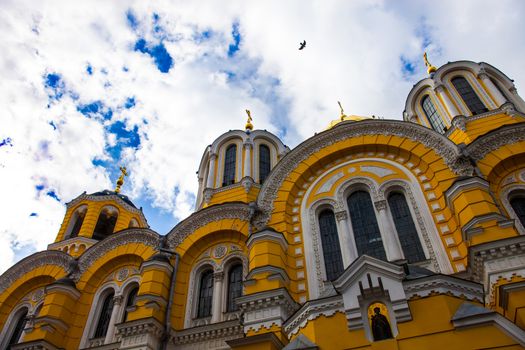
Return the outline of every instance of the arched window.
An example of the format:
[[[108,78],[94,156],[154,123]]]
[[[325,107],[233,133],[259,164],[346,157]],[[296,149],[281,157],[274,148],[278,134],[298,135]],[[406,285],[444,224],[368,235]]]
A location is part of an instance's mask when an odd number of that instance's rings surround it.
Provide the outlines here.
[[[342,258],[339,241],[334,212],[328,209],[322,211],[319,215],[319,226],[324,260],[326,271],[327,279],[331,281],[337,278],[343,270]]]
[[[139,289],[137,285],[136,287],[133,287],[128,294],[125,306],[123,321],[124,323],[127,319],[128,311],[129,308],[133,307],[136,303],[136,298]]]
[[[94,333],[93,338],[105,337],[108,329],[110,320],[114,305],[114,293],[112,292],[105,296],[99,316],[96,328]]]
[[[464,77],[459,76],[452,79],[451,81],[457,91],[460,95],[472,114],[474,115],[482,113],[489,111],[484,105],[468,82]]]
[[[74,221],[71,231],[69,235],[69,238],[73,238],[78,236],[79,233],[81,228],[86,214],[86,209],[88,208],[84,207],[76,210],[72,217],[73,223]]]
[[[510,203],[513,209],[522,225],[523,226],[525,227],[525,197],[519,196],[521,197],[515,197],[510,200]]]
[[[227,149],[225,153],[224,171],[223,182],[223,186],[227,186],[235,183],[236,157],[237,148],[235,144],[231,144]]]
[[[386,261],[386,256],[372,202],[369,194],[364,191],[356,191],[350,195],[347,201],[349,209],[352,226],[354,232],[354,236],[358,252],[359,255],[366,254]]]
[[[426,259],[424,252],[422,247],[407,203],[404,195],[400,193],[392,193],[388,198],[388,202],[404,255],[406,260],[410,263],[421,261]]]
[[[235,298],[242,296],[242,278],[243,278],[242,274],[243,270],[242,269],[242,265],[239,264],[232,267],[229,272],[228,277],[228,291],[227,310],[228,312],[237,311],[238,307],[235,302]]]
[[[211,316],[212,307],[213,287],[213,274],[212,270],[207,270],[201,275],[199,293],[198,305],[197,316],[198,318]]]
[[[18,315],[14,321],[16,322],[15,327],[14,327],[8,342],[8,349],[10,345],[18,344],[20,342],[23,331],[26,325],[27,319],[28,309],[24,307],[21,311],[18,312]]]
[[[270,150],[268,146],[264,145],[260,145],[259,148],[259,183],[262,184],[268,175],[270,171],[271,167],[270,154]]]
[[[442,119],[438,113],[428,94],[421,100],[422,107],[429,122],[434,130],[442,134],[446,131],[446,127],[444,124]]]
[[[98,218],[98,220],[94,231],[93,238],[98,240],[103,239],[107,237],[113,233],[118,216],[118,212],[115,208],[111,207],[107,207],[102,209]]]

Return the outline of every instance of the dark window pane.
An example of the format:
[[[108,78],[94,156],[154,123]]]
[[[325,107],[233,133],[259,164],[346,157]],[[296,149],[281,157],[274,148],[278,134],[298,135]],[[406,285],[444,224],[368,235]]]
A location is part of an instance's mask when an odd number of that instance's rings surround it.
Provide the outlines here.
[[[213,286],[213,272],[210,270],[203,272],[201,278],[199,294],[198,309],[197,317],[207,317],[211,315],[212,306]]]
[[[444,124],[442,119],[438,113],[429,96],[427,94],[422,100],[422,107],[429,122],[434,130],[442,134],[447,130]]]
[[[516,214],[517,215],[519,220],[524,227],[525,227],[525,197],[517,197],[512,199],[511,199],[510,203]]]
[[[223,186],[227,186],[233,184],[235,181],[236,156],[236,145],[230,145],[227,149],[225,154],[224,173],[223,182]]]
[[[19,316],[16,320],[16,324],[14,330],[8,343],[8,345],[11,345],[18,344],[22,335],[22,333],[25,327],[27,320],[27,314],[28,310],[26,308]]]
[[[386,256],[372,202],[369,193],[362,191],[357,191],[348,197],[348,203],[351,221],[357,248],[359,256],[360,255],[366,254],[386,261]]]
[[[127,298],[125,311],[123,319],[124,322],[125,320],[126,322],[128,313],[127,309],[132,306],[134,306],[136,302],[136,298],[138,291],[138,287],[134,287],[129,293]]]
[[[468,82],[465,78],[461,77],[454,77],[451,81],[457,91],[473,115],[483,113],[489,111],[484,105]]]
[[[323,254],[325,264],[327,279],[329,280],[333,280],[341,274],[343,270],[343,265],[338,235],[334,213],[330,210],[323,210],[319,216],[319,224]]]
[[[71,238],[77,237],[80,231],[85,215],[85,213],[83,213],[77,212],[75,216],[75,222],[71,232],[70,237]]]
[[[227,311],[237,311],[238,307],[235,303],[235,298],[242,296],[242,265],[237,265],[232,267],[229,273],[228,280],[228,296],[227,307],[228,305]]]
[[[259,150],[259,182],[262,184],[268,175],[270,171],[271,167],[270,158],[270,149],[265,145],[260,145]]]
[[[94,231],[93,238],[98,240],[103,239],[107,237],[113,233],[114,229],[117,219],[117,215],[113,213],[110,213],[106,211],[102,211],[100,214]]]
[[[400,193],[394,193],[389,196],[388,201],[391,212],[405,258],[409,263],[425,260],[425,255],[420,240],[404,195]]]
[[[96,329],[94,334],[94,338],[97,338],[106,336],[114,304],[114,293],[110,293],[110,294],[106,296],[103,302],[102,308],[100,312],[98,321]]]

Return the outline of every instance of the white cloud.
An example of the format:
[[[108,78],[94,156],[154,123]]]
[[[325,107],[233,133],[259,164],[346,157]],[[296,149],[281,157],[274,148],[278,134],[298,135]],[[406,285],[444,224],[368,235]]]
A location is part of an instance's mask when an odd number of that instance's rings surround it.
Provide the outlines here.
[[[147,201],[170,212],[179,219],[189,215],[197,185],[195,173],[204,148],[225,131],[242,127],[245,121],[244,108],[250,108],[255,118],[255,127],[286,135],[284,142],[292,146],[321,130],[339,114],[336,101],[341,100],[347,114],[372,115],[400,119],[409,89],[425,74],[421,57],[423,46],[428,45],[431,61],[438,66],[448,61],[463,59],[489,62],[516,80],[518,90],[525,80],[522,64],[525,4],[519,1],[482,2],[478,1],[404,2],[365,1],[217,2],[135,2],[129,5],[121,2],[4,1],[0,15],[0,78],[0,104],[4,109],[1,115],[0,141],[10,136],[13,146],[0,147],[0,192],[4,198],[0,203],[0,210],[6,219],[0,222],[0,272],[12,264],[16,258],[13,245],[43,249],[55,238],[65,210],[63,204],[84,191],[92,192],[113,187],[114,173],[92,163],[95,159],[115,164],[111,147],[123,141],[107,130],[117,120],[125,122],[128,132],[137,126],[140,142],[139,149],[122,148],[122,162],[130,168],[130,179],[123,189],[135,200]],[[151,55],[132,50],[139,37],[154,46],[162,43],[173,60],[173,67],[166,74],[159,72]],[[96,102],[114,111],[111,120],[89,119],[77,111],[77,105]],[[50,103],[44,84],[45,75],[57,73],[65,86],[64,97]],[[229,45],[233,43],[232,26],[239,22],[240,49],[232,58],[227,55]],[[402,71],[402,57],[414,66],[414,74]],[[131,30],[126,15],[129,11],[137,20],[137,27]],[[129,97],[134,97],[135,106],[129,110],[122,107]],[[57,193],[61,203],[47,195],[47,190]],[[297,50],[301,40],[307,40],[306,50]]]

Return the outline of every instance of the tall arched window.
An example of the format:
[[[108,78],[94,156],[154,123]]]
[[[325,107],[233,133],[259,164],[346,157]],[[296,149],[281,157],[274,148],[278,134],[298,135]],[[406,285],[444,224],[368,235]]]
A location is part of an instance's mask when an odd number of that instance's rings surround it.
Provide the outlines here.
[[[79,233],[81,228],[86,214],[86,209],[88,209],[84,207],[77,210],[76,210],[72,217],[73,223],[74,221],[71,231],[69,235],[69,238],[73,238],[78,236]]]
[[[442,119],[438,113],[429,95],[425,95],[421,101],[422,107],[429,122],[434,130],[442,134],[446,131],[446,127],[444,124]]]
[[[102,307],[100,311],[96,328],[92,338],[98,338],[105,337],[108,330],[110,320],[114,305],[114,293],[112,292],[106,295],[103,301]]]
[[[238,306],[235,302],[235,298],[242,296],[242,265],[239,264],[232,267],[229,272],[228,277],[228,289],[227,312],[238,311]]]
[[[519,220],[524,227],[525,227],[525,197],[515,197],[510,200],[510,203]]]
[[[93,238],[98,240],[103,239],[107,237],[113,233],[118,216],[118,212],[116,208],[111,207],[103,208],[99,215],[96,226],[94,231]]]
[[[326,209],[319,214],[319,226],[324,260],[326,271],[327,279],[331,281],[338,277],[343,270],[343,265],[337,229],[336,225],[335,216],[332,210]]]
[[[200,284],[197,315],[198,318],[211,316],[212,307],[213,287],[213,274],[212,270],[207,270],[201,275]]]
[[[352,226],[354,232],[354,236],[358,252],[359,255],[366,254],[386,261],[386,256],[377,221],[370,195],[364,191],[356,191],[349,196],[347,201],[349,209]]]
[[[136,304],[136,297],[139,289],[137,285],[136,287],[133,287],[128,294],[127,298],[126,303],[123,320],[124,323],[127,319],[128,311],[128,309]]]
[[[9,339],[8,346],[12,345],[17,344],[20,342],[23,331],[26,325],[27,319],[28,309],[24,307],[21,311],[19,311],[17,316],[15,320],[14,320],[16,323],[14,328]]]
[[[231,144],[226,150],[225,154],[224,171],[223,182],[223,186],[227,186],[235,183],[236,157],[237,148],[235,144]]]
[[[388,198],[388,202],[403,252],[406,260],[410,263],[421,261],[426,259],[424,252],[422,247],[407,203],[404,195],[400,193],[391,193]]]
[[[469,109],[472,114],[474,115],[482,113],[489,111],[488,110],[479,98],[473,89],[468,82],[464,77],[459,76],[452,79],[451,81],[457,91]]]
[[[270,156],[270,150],[268,146],[264,145],[260,145],[259,148],[259,183],[262,184],[268,175],[270,171],[271,167]]]

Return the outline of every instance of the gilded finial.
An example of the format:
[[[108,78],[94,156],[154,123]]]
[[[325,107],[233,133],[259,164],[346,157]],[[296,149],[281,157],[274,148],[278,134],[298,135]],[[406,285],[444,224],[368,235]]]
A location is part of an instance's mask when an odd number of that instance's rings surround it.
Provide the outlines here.
[[[428,60],[426,51],[423,56],[424,62],[427,68],[428,75],[429,74],[434,73],[437,69],[436,67],[431,64]]]
[[[248,118],[245,127],[246,130],[253,130],[253,127],[251,114],[250,110],[246,109],[246,111]]]
[[[337,101],[338,104],[340,108],[340,118],[342,122],[346,116],[344,113],[343,107],[342,106],[340,102],[341,101]]]
[[[121,174],[118,179],[117,181],[117,185],[114,192],[116,193],[120,193],[120,189],[124,182],[124,177],[129,175],[128,174],[126,167],[120,167]]]

